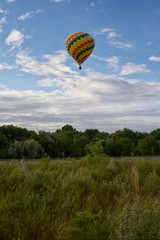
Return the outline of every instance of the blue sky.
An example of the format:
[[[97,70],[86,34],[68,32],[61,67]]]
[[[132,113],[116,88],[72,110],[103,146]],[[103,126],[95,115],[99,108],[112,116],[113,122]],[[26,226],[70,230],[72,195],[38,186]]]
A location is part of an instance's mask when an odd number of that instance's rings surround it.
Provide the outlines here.
[[[2,0],[0,4],[0,125],[9,124],[36,130],[54,131],[68,123],[78,130],[84,130],[88,128],[95,128],[101,131],[112,132],[125,128],[129,128],[135,131],[145,131],[149,132],[160,127],[160,33],[160,0],[137,0],[131,1],[123,0],[19,0]],[[77,65],[67,52],[65,46],[65,42],[69,34],[80,31],[87,32],[94,37],[96,46],[92,54],[82,65],[83,70],[79,71]]]

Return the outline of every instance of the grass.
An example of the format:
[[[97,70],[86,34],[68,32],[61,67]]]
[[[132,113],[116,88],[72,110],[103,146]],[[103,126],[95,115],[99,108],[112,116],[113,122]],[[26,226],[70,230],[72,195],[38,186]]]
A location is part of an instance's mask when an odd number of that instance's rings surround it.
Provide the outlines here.
[[[37,161],[13,161],[0,163],[0,239],[3,240],[101,240],[152,240],[156,240],[160,239],[160,160],[125,158],[117,159],[97,156],[91,157],[87,156],[80,160],[69,159],[65,161],[53,161],[47,158]]]

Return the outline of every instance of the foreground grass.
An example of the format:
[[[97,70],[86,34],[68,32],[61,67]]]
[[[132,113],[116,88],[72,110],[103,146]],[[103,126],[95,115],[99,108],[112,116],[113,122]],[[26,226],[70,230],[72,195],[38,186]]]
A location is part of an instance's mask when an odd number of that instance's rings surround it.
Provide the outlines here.
[[[94,156],[96,157],[86,157],[80,160],[52,161],[48,158],[37,161],[0,162],[0,239],[3,240],[152,240],[156,240],[160,239],[160,160],[121,158],[123,159],[116,159]]]

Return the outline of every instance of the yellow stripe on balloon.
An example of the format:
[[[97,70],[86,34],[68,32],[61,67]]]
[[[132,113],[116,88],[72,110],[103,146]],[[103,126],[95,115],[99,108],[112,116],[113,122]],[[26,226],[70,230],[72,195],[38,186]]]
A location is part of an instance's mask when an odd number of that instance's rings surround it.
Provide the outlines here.
[[[92,52],[92,50],[88,50],[88,51],[80,55],[77,60],[79,64],[80,62],[80,64],[83,63],[86,59],[87,58],[88,58],[88,57]],[[86,56],[86,57],[85,57],[85,56]]]

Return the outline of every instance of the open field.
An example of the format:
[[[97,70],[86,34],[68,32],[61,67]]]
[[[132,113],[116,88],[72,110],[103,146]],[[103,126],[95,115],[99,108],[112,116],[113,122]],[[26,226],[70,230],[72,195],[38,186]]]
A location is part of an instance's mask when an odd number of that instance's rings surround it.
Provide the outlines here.
[[[34,161],[2,161],[0,164],[0,240],[6,240],[84,240],[142,240],[156,240],[160,239],[160,158],[152,159],[146,158],[121,158],[119,159],[97,156],[92,157],[88,156],[80,160],[68,159],[64,161],[52,161],[48,158]]]

